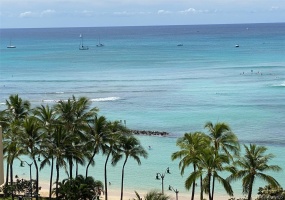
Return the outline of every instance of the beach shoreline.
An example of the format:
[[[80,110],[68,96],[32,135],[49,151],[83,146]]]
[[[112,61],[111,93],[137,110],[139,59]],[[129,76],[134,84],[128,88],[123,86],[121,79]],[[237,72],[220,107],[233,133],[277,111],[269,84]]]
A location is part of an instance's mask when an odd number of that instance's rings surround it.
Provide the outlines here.
[[[135,192],[136,191],[143,198],[147,193],[151,191],[141,190],[138,188],[137,190],[133,191],[129,189],[124,190],[123,195],[124,199],[128,200],[137,199]],[[108,188],[108,200],[118,200],[120,197],[120,188],[112,188],[112,186]],[[42,198],[43,197],[48,197],[49,195],[49,183],[44,181],[41,181],[39,185],[41,186],[41,190],[39,192]],[[178,199],[181,200],[187,200],[191,198],[191,191],[187,192],[189,193],[182,192],[178,192]],[[215,193],[214,195],[214,199],[221,200],[228,200],[234,197],[231,197],[227,195],[219,193]],[[176,198],[176,192],[172,191],[165,190],[165,194],[169,196],[171,200],[175,200]],[[195,198],[195,199],[199,199],[200,195],[198,191],[196,191]],[[105,199],[105,194],[101,194],[101,199]],[[204,199],[208,199],[208,195],[204,194]],[[241,196],[237,196],[234,198],[241,198],[245,195],[239,195]],[[255,200],[256,196],[253,196],[254,198]],[[155,191],[159,191],[161,190],[157,190]]]
[[[108,200],[116,200],[120,199],[120,189],[108,189]],[[137,199],[135,192],[136,191],[124,190],[123,197],[127,200]],[[191,198],[191,192],[189,192],[189,194],[182,193],[178,193],[178,199],[181,200],[187,200]],[[226,196],[221,194],[216,194],[214,198],[214,199],[223,200],[227,200],[231,198],[230,196]],[[49,192],[47,188],[42,188],[40,192],[41,197],[47,197],[49,196]],[[170,198],[171,200],[175,200],[176,199],[175,192],[171,191],[167,192],[166,195],[170,196]],[[143,198],[148,191],[143,191],[138,189],[137,191],[139,195]],[[198,193],[195,195],[195,199],[199,199],[200,197]],[[105,199],[105,195],[101,195],[101,199]],[[204,195],[204,199],[208,199],[206,195]]]

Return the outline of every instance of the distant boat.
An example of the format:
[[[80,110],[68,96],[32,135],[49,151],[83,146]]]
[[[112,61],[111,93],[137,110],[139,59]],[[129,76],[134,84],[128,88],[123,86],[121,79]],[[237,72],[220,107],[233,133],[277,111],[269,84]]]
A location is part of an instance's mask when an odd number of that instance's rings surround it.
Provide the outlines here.
[[[176,45],[179,46],[183,46],[183,44],[179,43],[181,44]]]
[[[83,41],[83,37],[81,33],[79,37],[81,38],[80,46],[79,44],[79,50],[87,50],[90,48],[88,46],[84,46]]]
[[[100,42],[100,38],[99,36],[99,40],[97,45],[95,46],[99,47],[103,47],[105,45]]]
[[[9,48],[15,48],[17,47],[11,44],[11,40],[10,39],[10,44],[6,47]]]
[[[236,44],[235,47],[239,47],[239,44]]]

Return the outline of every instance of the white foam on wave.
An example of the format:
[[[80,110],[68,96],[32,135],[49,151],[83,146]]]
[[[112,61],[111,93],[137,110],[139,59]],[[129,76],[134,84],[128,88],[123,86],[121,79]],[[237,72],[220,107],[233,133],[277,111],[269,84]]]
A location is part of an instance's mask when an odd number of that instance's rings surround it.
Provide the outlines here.
[[[64,92],[54,92],[57,94],[64,94]]]
[[[111,101],[115,101],[120,99],[120,97],[106,97],[104,98],[100,98],[90,99],[91,102],[98,102]],[[49,103],[56,103],[60,101],[64,101],[65,102],[69,100],[57,100],[47,99],[43,99],[42,102]]]
[[[7,103],[0,103],[0,105],[5,105]]]
[[[273,86],[278,87],[285,87],[285,81],[281,82],[283,83],[278,84],[274,84]]]
[[[59,102],[59,100],[55,100],[43,99],[42,102],[53,103]]]
[[[103,98],[99,98],[91,99],[89,100],[93,102],[98,102],[111,101],[115,101],[120,99],[120,97],[107,97]]]

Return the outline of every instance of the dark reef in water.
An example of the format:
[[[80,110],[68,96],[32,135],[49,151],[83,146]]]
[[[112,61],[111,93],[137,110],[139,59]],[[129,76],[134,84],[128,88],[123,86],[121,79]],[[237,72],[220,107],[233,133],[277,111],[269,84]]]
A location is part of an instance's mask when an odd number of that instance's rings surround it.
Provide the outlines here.
[[[131,134],[132,133],[136,135],[147,135],[152,136],[150,135],[161,136],[165,136],[169,135],[169,133],[161,131],[155,131],[139,130],[131,130]]]

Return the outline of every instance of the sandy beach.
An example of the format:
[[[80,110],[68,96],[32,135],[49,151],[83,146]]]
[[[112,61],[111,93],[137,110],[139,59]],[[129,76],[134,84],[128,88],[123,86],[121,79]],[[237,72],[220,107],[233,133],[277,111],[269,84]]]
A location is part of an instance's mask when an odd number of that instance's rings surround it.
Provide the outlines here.
[[[108,193],[108,199],[111,200],[119,200],[120,198],[120,190],[110,190]],[[134,191],[124,191],[124,198],[125,200],[129,200],[136,199],[136,196]],[[191,196],[189,195],[191,194],[179,194],[178,192],[178,199],[181,200],[189,200]],[[231,197],[225,196],[224,196],[218,195],[220,196],[216,196],[215,199],[220,200],[227,200]],[[40,193],[42,197],[48,197],[48,190],[46,190],[42,189]],[[168,195],[172,198],[169,199],[173,200],[177,199],[176,198],[174,191],[173,194],[166,194]],[[147,192],[140,192],[138,189],[138,192],[142,198],[146,193]],[[195,199],[199,199],[199,195],[195,195]],[[105,196],[103,195],[102,194],[101,199],[105,199]],[[205,195],[204,197],[206,199],[207,199]]]
[[[120,198],[120,189],[108,189],[108,199],[111,200],[119,200]],[[135,191],[125,190],[123,195],[125,200],[129,200],[136,199]],[[41,196],[43,197],[47,197],[49,196],[48,185],[47,183],[41,183],[42,188],[40,192]],[[183,193],[178,193],[178,199],[181,200],[189,200],[191,196],[191,195],[190,191],[189,194]],[[214,198],[214,199],[221,200],[227,200],[231,197],[217,194],[216,195]],[[176,195],[175,192],[169,191],[167,191],[166,194],[169,195],[171,200],[175,200],[176,199]],[[144,197],[145,195],[148,191],[142,191],[138,189],[137,191],[141,197]],[[195,195],[195,199],[199,199],[200,197],[198,193]],[[101,195],[101,199],[105,199],[105,195]],[[204,195],[204,199],[208,199],[206,195]]]

